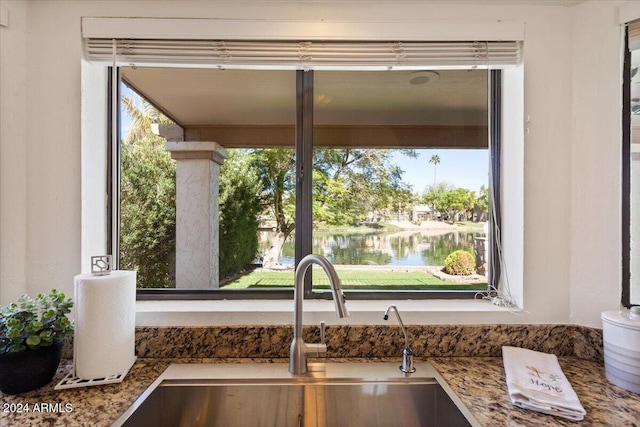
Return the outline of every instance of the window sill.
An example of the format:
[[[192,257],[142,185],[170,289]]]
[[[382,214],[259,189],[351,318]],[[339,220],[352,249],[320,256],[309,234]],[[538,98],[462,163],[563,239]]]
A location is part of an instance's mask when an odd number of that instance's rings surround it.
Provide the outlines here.
[[[396,304],[406,324],[468,323],[485,323],[502,322],[515,311],[497,306],[488,301],[477,300],[352,300],[347,303],[351,316],[345,319],[336,319],[333,301],[323,300],[305,300],[304,305],[304,324],[318,324],[322,319],[328,324],[350,324],[365,325],[388,324],[383,319],[384,312],[389,304]],[[293,300],[262,300],[152,301],[137,301],[136,326],[164,326],[288,325],[293,322]]]

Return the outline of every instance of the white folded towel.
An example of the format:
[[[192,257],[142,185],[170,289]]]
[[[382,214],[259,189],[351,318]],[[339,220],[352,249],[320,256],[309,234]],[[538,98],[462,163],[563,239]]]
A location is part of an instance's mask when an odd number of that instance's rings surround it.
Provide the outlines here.
[[[581,421],[586,413],[570,383],[563,374],[555,355],[514,347],[503,346],[502,351],[509,397],[514,405],[524,409],[529,409],[577,421]]]

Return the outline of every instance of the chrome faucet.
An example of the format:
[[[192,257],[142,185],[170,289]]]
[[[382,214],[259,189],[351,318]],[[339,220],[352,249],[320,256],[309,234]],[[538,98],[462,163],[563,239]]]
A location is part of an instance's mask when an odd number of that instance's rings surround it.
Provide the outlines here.
[[[388,320],[390,311],[393,310],[395,313],[404,335],[405,342],[404,347],[402,354],[402,364],[399,368],[402,372],[407,373],[412,373],[416,371],[413,362],[413,354],[409,346],[409,342],[407,332],[404,324],[403,323],[398,310],[395,305],[391,305],[387,308],[383,318],[384,320]]]
[[[295,276],[294,301],[294,321],[293,338],[290,349],[289,373],[294,374],[303,374],[307,372],[307,355],[318,356],[326,355],[326,344],[324,338],[324,322],[321,323],[321,342],[316,344],[308,344],[303,341],[303,327],[302,323],[304,280],[307,271],[314,263],[320,265],[328,276],[334,302],[337,317],[342,318],[349,316],[349,314],[340,285],[340,280],[334,268],[331,264],[325,257],[313,254],[309,254],[300,261],[296,269]]]

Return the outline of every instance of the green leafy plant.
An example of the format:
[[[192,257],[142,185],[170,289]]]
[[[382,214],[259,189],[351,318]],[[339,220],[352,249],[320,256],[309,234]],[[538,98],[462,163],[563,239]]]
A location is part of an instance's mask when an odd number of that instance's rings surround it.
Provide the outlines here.
[[[258,217],[261,207],[260,195],[261,191],[261,183],[256,165],[252,165],[255,155],[241,150],[230,149],[228,158],[223,164],[220,169],[219,201],[220,205],[219,242],[219,277],[224,278],[236,274],[255,260],[258,252]]]
[[[445,265],[444,269],[445,273],[452,275],[470,275],[474,273],[475,265],[475,261],[474,257],[470,252],[463,250],[456,250],[447,256],[445,260]]]
[[[66,299],[65,294],[54,289],[48,294],[38,294],[35,299],[25,294],[16,301],[0,309],[0,354],[22,352],[50,346],[55,342],[62,339],[73,331],[73,326],[66,315],[70,313],[73,303],[70,299]]]

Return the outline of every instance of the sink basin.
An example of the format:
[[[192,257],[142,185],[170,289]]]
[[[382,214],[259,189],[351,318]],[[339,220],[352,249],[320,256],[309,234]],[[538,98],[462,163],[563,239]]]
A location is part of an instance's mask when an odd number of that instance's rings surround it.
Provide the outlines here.
[[[415,374],[403,374],[396,363],[327,363],[323,364],[309,364],[310,372],[303,375],[290,375],[285,364],[223,364],[171,365],[113,425],[118,426],[313,426],[367,426],[475,426],[479,425],[429,363],[417,363]]]

